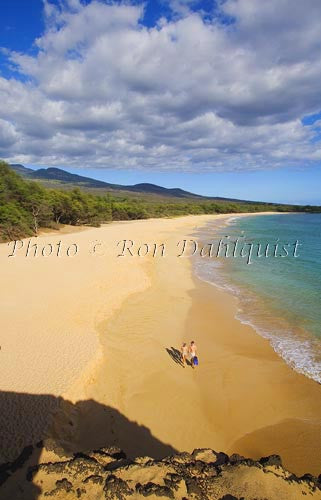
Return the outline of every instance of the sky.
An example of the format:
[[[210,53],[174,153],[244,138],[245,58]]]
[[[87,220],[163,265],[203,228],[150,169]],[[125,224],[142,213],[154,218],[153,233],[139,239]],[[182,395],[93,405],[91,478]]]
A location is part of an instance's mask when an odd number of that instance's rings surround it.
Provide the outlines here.
[[[0,10],[0,158],[35,168],[53,166],[112,182],[127,184],[150,181],[167,187],[180,187],[200,194],[257,200],[321,205],[321,34],[320,30],[321,4],[320,0],[268,0],[146,0],[118,1],[94,0],[1,0]]]

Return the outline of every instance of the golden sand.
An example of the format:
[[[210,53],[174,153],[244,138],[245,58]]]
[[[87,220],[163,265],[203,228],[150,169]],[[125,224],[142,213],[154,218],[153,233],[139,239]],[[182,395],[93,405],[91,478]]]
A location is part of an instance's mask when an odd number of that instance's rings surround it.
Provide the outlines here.
[[[73,425],[69,429],[57,418],[51,434],[67,450],[95,449],[108,444],[117,444],[131,455],[163,456],[169,452],[205,447],[229,453],[235,452],[255,458],[274,453],[281,454],[285,467],[298,474],[306,472],[319,473],[321,442],[321,389],[317,383],[293,371],[253,329],[235,319],[237,301],[226,293],[193,277],[190,258],[177,258],[175,251],[177,242],[193,233],[208,221],[223,223],[228,216],[196,216],[167,220],[152,220],[113,224],[75,234],[47,234],[38,238],[40,244],[63,242],[64,249],[76,241],[80,249],[78,256],[26,258],[19,255],[8,259],[8,246],[0,244],[1,286],[1,358],[0,369],[1,391],[24,393],[42,395],[62,396],[73,403],[69,416]],[[135,253],[138,243],[149,242],[166,243],[167,257],[118,256],[114,244],[123,239],[134,240]],[[194,339],[199,347],[200,366],[196,369],[184,368],[172,357],[183,341]],[[21,419],[19,435],[25,435],[24,443],[13,444],[13,449],[28,443],[28,437],[41,437],[42,429],[29,431],[38,424]],[[107,246],[96,247],[106,255],[91,255],[87,245],[97,240],[107,242]]]

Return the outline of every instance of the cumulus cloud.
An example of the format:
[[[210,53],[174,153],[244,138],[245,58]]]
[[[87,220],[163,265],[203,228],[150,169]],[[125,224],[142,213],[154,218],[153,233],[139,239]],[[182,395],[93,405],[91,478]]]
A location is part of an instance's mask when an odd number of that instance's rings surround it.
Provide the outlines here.
[[[23,76],[23,80],[0,78],[0,154],[10,160],[36,164],[88,166],[118,168],[144,168],[188,170],[230,170],[270,168],[319,162],[321,158],[321,149],[316,137],[317,126],[303,126],[301,121],[304,115],[320,112],[321,40],[319,25],[321,3],[317,0],[304,1],[280,0],[229,0],[219,3],[211,18],[191,9],[196,2],[179,0],[172,1],[173,17],[170,21],[162,19],[151,29],[143,25],[144,6],[93,0],[85,5],[79,0],[67,0],[58,7],[45,0],[46,31],[34,42],[37,49],[35,56],[7,51],[9,60]]]

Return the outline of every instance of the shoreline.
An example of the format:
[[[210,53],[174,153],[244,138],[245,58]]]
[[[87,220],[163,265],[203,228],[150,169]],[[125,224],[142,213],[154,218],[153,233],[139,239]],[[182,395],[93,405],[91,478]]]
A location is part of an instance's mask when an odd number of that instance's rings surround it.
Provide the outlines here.
[[[80,376],[75,377],[69,387],[60,391],[49,386],[47,374],[36,389],[26,376],[14,387],[13,380],[7,380],[6,391],[56,394],[77,402],[94,401],[107,409],[105,414],[95,420],[89,408],[79,407],[72,417],[73,429],[66,436],[57,419],[54,439],[62,441],[66,451],[95,449],[107,442],[119,445],[130,455],[162,455],[164,448],[182,451],[204,446],[231,452],[239,450],[250,456],[268,454],[269,444],[273,443],[272,453],[286,454],[285,465],[295,472],[314,472],[319,459],[318,450],[308,459],[309,451],[319,443],[319,426],[312,421],[319,415],[317,404],[320,399],[320,389],[316,383],[294,372],[273,350],[268,341],[259,336],[251,327],[241,324],[233,315],[233,298],[194,277],[190,259],[181,260],[179,266],[175,256],[157,260],[125,261],[115,269],[113,257],[108,255],[109,265],[103,266],[87,258],[64,266],[70,277],[76,281],[73,291],[78,314],[69,310],[63,302],[66,298],[59,280],[57,263],[53,268],[50,283],[54,289],[51,294],[42,296],[42,300],[49,300],[57,289],[60,293],[60,313],[65,324],[74,325],[75,337],[73,350],[87,349],[79,340],[90,324],[90,344],[100,330],[100,342],[96,344],[101,353],[86,372],[83,365]],[[173,245],[182,234],[191,235],[208,221],[218,221],[238,216],[235,214],[222,214],[222,216],[191,216],[175,219],[161,219],[115,224],[78,233],[79,239],[96,238],[112,233],[114,238],[120,238],[125,227],[139,238],[153,238],[160,242],[164,238]],[[193,336],[199,345],[201,360],[200,370],[183,370],[170,356],[166,349],[179,348],[183,338],[187,341]],[[110,416],[113,408],[129,421],[136,423],[155,437],[157,442],[141,442],[141,436],[121,436],[124,432],[124,420]],[[278,434],[278,441],[264,442],[269,434],[265,429],[272,425],[272,437],[283,422],[289,420],[285,428],[291,430],[291,439]],[[48,341],[54,329],[56,315],[48,317],[49,310],[44,310],[47,324],[42,323]],[[49,273],[48,260],[39,265],[42,271],[34,284],[34,291]],[[217,315],[221,317],[218,338],[212,339],[212,326],[217,320]],[[253,391],[252,410],[245,397],[249,388]],[[34,318],[30,318],[29,336],[35,332],[31,328],[39,326]],[[26,289],[21,287],[18,304],[23,304]],[[297,451],[293,442],[300,436],[305,436]],[[60,348],[56,347],[55,370],[65,368],[57,365]],[[46,374],[51,367],[46,364],[37,365],[38,376],[42,365]],[[26,279],[34,275],[34,270],[29,263]],[[17,272],[23,273],[21,264],[16,260]],[[87,269],[83,277],[79,278],[79,269],[83,269]],[[9,274],[4,273],[9,284],[13,269]],[[30,313],[24,308],[24,323]],[[275,390],[270,389],[268,378],[274,383]],[[31,363],[33,352],[25,353]],[[64,333],[58,330],[57,342]],[[303,419],[309,419],[312,423],[309,427]],[[252,379],[256,380],[258,386],[254,389]],[[68,357],[71,352],[72,342],[67,351]],[[296,456],[295,460],[289,460],[288,455]],[[241,217],[260,214],[240,214]],[[242,378],[244,387],[237,382]],[[15,338],[21,341],[21,334]]]
[[[192,332],[195,324],[202,324],[202,338],[206,336],[206,369],[199,376],[199,388],[203,395],[204,407],[209,419],[215,418],[215,425],[220,432],[222,450],[230,455],[234,453],[255,459],[273,454],[279,454],[285,468],[300,475],[306,472],[319,473],[321,457],[320,415],[321,392],[319,383],[292,369],[273,349],[269,341],[258,334],[251,325],[241,323],[236,316],[239,301],[228,292],[220,289],[195,277],[195,288],[193,292],[193,304],[186,324]],[[219,332],[211,326],[215,323],[219,325]],[[214,385],[206,383],[211,376]],[[215,402],[210,396],[215,393]],[[213,311],[213,303],[217,305]]]
[[[253,287],[250,282],[236,282],[233,275],[233,266],[231,262],[220,263],[218,268],[211,269],[214,271],[213,277],[209,276],[205,265],[205,272],[202,266],[198,267],[200,260],[193,267],[195,274],[200,280],[210,284],[236,298],[238,306],[235,318],[243,324],[251,326],[259,336],[268,340],[274,351],[295,371],[302,374],[320,384],[320,364],[318,361],[320,354],[320,339],[307,329],[300,327],[287,319],[268,302],[267,299],[261,296],[259,290],[253,291]],[[301,347],[305,346],[304,356],[309,363],[305,364],[297,357],[293,358],[287,350],[287,343],[291,342],[298,347],[301,340]],[[203,231],[196,235],[201,239],[206,240],[209,231],[208,227],[204,227]],[[228,227],[232,221],[229,219],[224,227]],[[220,238],[223,234],[221,226],[220,231]],[[232,225],[232,231],[236,230]],[[286,347],[281,346],[286,343]],[[238,235],[234,234],[234,238]]]
[[[256,459],[263,455],[279,454],[283,460],[283,465],[292,471],[303,474],[304,464],[317,475],[319,471],[318,466],[321,462],[320,447],[321,443],[320,434],[321,429],[320,420],[311,420],[310,425],[303,419],[287,419],[274,425],[270,423],[266,428],[260,428],[250,433],[246,433],[238,439],[233,439],[233,444],[224,447],[224,451],[229,454],[238,453],[244,456]],[[313,388],[321,407],[321,391],[315,390],[315,384],[320,386],[320,383],[307,373],[297,371],[295,367],[288,363],[284,356],[274,348],[271,338],[262,334],[255,323],[240,317],[241,296],[235,294],[230,287],[231,283],[225,288],[214,282],[203,279],[197,275],[195,263],[191,263],[192,272],[194,276],[196,297],[202,289],[207,289],[203,301],[208,300],[208,295],[212,295],[212,304],[217,298],[223,302],[225,297],[226,301],[223,307],[229,302],[233,319],[245,327],[244,332],[248,335],[253,332],[262,339],[265,344],[266,351],[272,350],[271,359],[276,356],[281,367],[283,363],[293,372],[298,384],[306,379],[311,381],[310,388]],[[289,450],[296,441],[297,451],[289,457]],[[219,228],[228,227],[233,216],[223,223]],[[256,215],[283,215],[277,212],[267,214],[260,213]],[[303,448],[310,451],[302,458],[302,452]],[[315,439],[317,435],[319,438],[316,445]],[[245,214],[249,217],[257,214]],[[224,413],[221,420],[225,419]],[[235,219],[240,218],[236,214]],[[315,415],[318,416],[318,410]]]

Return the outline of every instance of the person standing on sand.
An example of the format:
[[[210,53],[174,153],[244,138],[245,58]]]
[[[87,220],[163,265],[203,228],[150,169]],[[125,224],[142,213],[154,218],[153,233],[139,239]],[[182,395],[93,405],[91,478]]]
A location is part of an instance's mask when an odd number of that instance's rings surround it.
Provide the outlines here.
[[[189,352],[191,364],[193,369],[194,369],[194,358],[198,357],[197,356],[197,347],[194,341],[191,341],[188,351]]]
[[[183,343],[181,349],[181,356],[184,367],[184,369],[187,363],[188,353],[188,348],[186,343]]]

